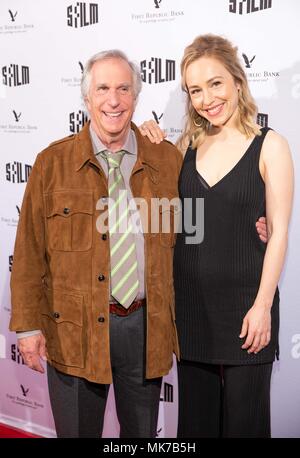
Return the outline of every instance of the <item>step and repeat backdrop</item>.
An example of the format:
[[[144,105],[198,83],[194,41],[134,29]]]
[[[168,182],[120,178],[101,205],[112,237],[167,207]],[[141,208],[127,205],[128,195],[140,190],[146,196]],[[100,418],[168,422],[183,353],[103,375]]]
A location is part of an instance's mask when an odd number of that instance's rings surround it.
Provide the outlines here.
[[[79,131],[87,120],[80,94],[80,80],[83,67],[87,59],[98,51],[115,48],[121,49],[141,67],[143,87],[134,119],[137,124],[147,119],[155,119],[167,132],[169,141],[175,142],[182,129],[184,112],[184,97],[180,88],[180,62],[184,49],[197,35],[210,32],[223,35],[233,41],[239,48],[239,54],[259,109],[258,121],[262,126],[269,125],[288,139],[295,163],[296,181],[300,170],[300,137],[299,133],[300,105],[300,2],[295,0],[107,0],[78,2],[71,0],[0,0],[0,241],[0,421],[48,437],[56,437],[48,396],[46,376],[32,371],[26,367],[18,350],[15,334],[8,331],[10,315],[10,293],[9,286],[15,236],[24,190],[37,153],[53,141]],[[300,277],[299,190],[296,184],[294,211],[291,224],[289,248],[284,272],[280,283],[281,297],[280,361],[275,363],[272,379],[272,437],[300,437],[300,298],[298,282]],[[163,382],[157,433],[158,437],[176,437],[178,400],[176,366],[175,360],[173,369]],[[104,437],[117,437],[119,428],[111,389],[107,406]]]

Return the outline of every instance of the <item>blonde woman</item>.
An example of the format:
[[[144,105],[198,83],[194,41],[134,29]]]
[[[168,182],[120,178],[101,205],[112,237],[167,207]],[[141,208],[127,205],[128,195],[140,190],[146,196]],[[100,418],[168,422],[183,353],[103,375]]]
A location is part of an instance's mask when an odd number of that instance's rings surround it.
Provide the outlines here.
[[[270,128],[261,128],[255,123],[256,107],[248,86],[246,76],[238,60],[237,49],[227,39],[213,35],[198,36],[185,50],[181,65],[182,86],[187,95],[186,125],[177,145],[185,155],[179,182],[180,198],[204,198],[204,240],[200,245],[186,244],[186,232],[178,234],[174,254],[174,279],[177,325],[182,358],[178,365],[179,395],[178,437],[270,437],[270,383],[273,361],[278,356],[279,304],[278,282],[284,264],[293,191],[293,167],[287,140]],[[267,215],[269,237],[267,246],[257,237],[254,224],[260,215]],[[151,124],[146,123],[144,133],[150,137]]]

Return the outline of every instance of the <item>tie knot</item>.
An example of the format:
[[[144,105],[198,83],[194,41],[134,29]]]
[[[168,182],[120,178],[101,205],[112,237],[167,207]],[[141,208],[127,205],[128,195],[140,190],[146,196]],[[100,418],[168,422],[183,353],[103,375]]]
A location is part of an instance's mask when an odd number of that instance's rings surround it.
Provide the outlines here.
[[[101,153],[102,157],[103,157],[107,160],[109,168],[119,168],[125,152],[124,150],[121,150],[117,152],[113,153],[106,150]]]

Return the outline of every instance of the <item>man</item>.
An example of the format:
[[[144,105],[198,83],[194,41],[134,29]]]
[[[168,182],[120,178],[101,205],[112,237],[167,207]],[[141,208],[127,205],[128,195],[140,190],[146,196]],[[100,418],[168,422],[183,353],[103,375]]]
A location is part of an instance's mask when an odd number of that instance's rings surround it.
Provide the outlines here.
[[[162,376],[168,373],[172,365],[173,352],[179,354],[174,320],[172,280],[172,254],[174,243],[174,233],[131,233],[136,260],[132,265],[124,263],[127,271],[136,271],[136,280],[131,287],[130,304],[120,305],[118,294],[112,290],[123,286],[123,297],[128,295],[123,284],[126,271],[120,281],[122,286],[113,287],[113,274],[118,266],[113,267],[110,262],[112,246],[109,231],[99,233],[98,222],[111,191],[109,171],[114,175],[107,153],[117,154],[123,149],[123,157],[117,174],[130,196],[142,198],[150,205],[150,199],[165,197],[171,199],[177,197],[177,181],[181,164],[181,156],[173,145],[165,141],[158,145],[151,145],[131,122],[141,84],[140,73],[121,51],[108,51],[93,56],[87,63],[82,80],[82,93],[90,115],[90,122],[77,134],[53,143],[38,155],[26,189],[17,233],[11,282],[12,296],[12,316],[10,329],[19,332],[19,347],[26,364],[33,369],[44,372],[39,358],[48,360],[48,377],[50,398],[58,437],[97,437],[101,435],[106,401],[109,384],[113,383],[121,437],[155,437]]]
[[[154,145],[142,136],[131,121],[141,86],[140,73],[122,52],[113,50],[97,54],[87,62],[82,79],[82,94],[90,115],[90,122],[79,133],[53,143],[38,155],[25,192],[17,233],[11,281],[12,297],[12,315],[10,329],[18,332],[19,347],[26,364],[31,368],[40,372],[44,371],[39,358],[48,360],[48,377],[50,398],[58,437],[99,437],[102,431],[104,414],[109,384],[113,383],[121,437],[155,437],[162,376],[168,373],[172,365],[172,354],[179,354],[175,324],[172,270],[172,256],[175,237],[172,225],[170,232],[163,229],[162,220],[158,221],[158,232],[150,230],[152,214],[151,207],[152,199],[166,198],[170,200],[177,198],[177,183],[182,160],[176,148],[167,141]],[[132,211],[127,228],[119,235],[114,229],[128,213],[127,209],[112,223],[112,211],[124,204],[124,191],[127,191]],[[131,230],[139,215],[131,196],[142,199],[147,203],[148,227],[144,223],[142,232]],[[109,204],[109,228],[105,230],[103,224],[106,204]],[[174,222],[174,207],[161,210],[159,214],[168,214]],[[117,189],[119,198],[113,199]]]

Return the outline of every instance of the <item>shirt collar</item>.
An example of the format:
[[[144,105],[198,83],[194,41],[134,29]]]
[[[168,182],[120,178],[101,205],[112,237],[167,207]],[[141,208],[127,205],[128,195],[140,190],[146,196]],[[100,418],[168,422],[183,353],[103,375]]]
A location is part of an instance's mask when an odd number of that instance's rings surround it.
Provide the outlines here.
[[[125,140],[124,144],[123,144],[121,149],[126,151],[128,153],[136,156],[137,154],[137,148],[135,147],[136,143],[134,131],[130,129]],[[101,152],[109,149],[107,149],[107,148],[102,142],[92,127],[91,123],[89,127],[93,146],[94,154],[97,155]]]

